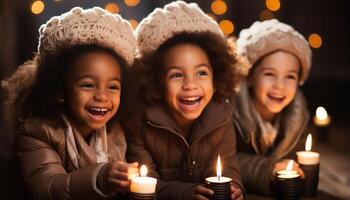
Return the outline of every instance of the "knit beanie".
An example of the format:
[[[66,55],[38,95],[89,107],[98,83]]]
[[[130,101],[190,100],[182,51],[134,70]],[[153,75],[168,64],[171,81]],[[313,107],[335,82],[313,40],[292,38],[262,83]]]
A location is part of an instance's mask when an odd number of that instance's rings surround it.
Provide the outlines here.
[[[133,33],[133,29],[128,21],[123,19],[119,14],[112,14],[101,8],[97,7],[85,10],[79,7],[75,7],[68,12],[59,16],[53,17],[39,28],[39,41],[38,52],[44,60],[46,55],[56,55],[62,52],[63,50],[76,45],[94,44],[111,49],[125,60],[129,66],[133,64],[137,44],[136,39]]]
[[[157,8],[145,18],[141,21],[136,30],[136,36],[138,41],[139,49],[141,54],[148,54],[153,52],[160,47],[163,43],[177,34],[184,32],[192,33],[205,32],[211,32],[220,36],[224,38],[224,35],[221,30],[218,24],[212,19],[203,12],[196,3],[188,3],[181,1],[178,1],[167,4],[163,9]]]
[[[299,84],[302,85],[307,78],[311,67],[311,61],[312,53],[308,43],[303,36],[299,33],[292,27],[284,23],[280,22],[276,19],[272,19],[261,22],[255,22],[247,29],[242,30],[239,35],[237,42],[237,50],[242,56],[246,56],[250,63],[251,64],[247,70],[248,71],[259,59],[268,54],[278,50],[282,50],[293,54],[300,60],[301,66],[302,71]]]

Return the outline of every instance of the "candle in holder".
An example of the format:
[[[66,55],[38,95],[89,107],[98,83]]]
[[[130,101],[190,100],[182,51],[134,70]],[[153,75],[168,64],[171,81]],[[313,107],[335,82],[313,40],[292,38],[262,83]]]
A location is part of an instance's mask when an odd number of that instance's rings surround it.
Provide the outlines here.
[[[313,119],[315,125],[316,125],[320,140],[325,141],[328,139],[328,125],[330,124],[331,120],[331,119],[327,112],[325,108],[320,106],[316,109],[316,113]]]
[[[214,193],[212,197],[210,198],[213,200],[226,199],[230,199],[231,193],[231,188],[230,190],[232,180],[231,178],[225,177],[222,176],[222,167],[221,162],[220,155],[218,155],[216,170],[217,172],[217,176],[215,177],[209,177],[205,179],[206,181],[206,187],[214,191]]]
[[[277,181],[276,179],[277,187],[277,198],[280,200],[299,200],[300,198],[300,176],[296,171],[292,170],[293,168],[293,160],[290,160],[286,168],[286,170],[281,170],[277,172]]]
[[[305,147],[305,151],[301,151],[297,152],[297,156],[298,162],[305,175],[305,178],[302,182],[302,194],[305,196],[310,197],[315,196],[317,192],[317,188],[319,180],[319,167],[320,157],[319,153],[311,151],[312,143],[312,137],[310,133],[307,138]]]
[[[151,200],[155,199],[155,191],[156,187],[157,179],[145,176],[147,175],[147,167],[144,165],[142,165],[140,169],[140,175],[141,176],[132,178],[130,188],[131,194],[131,198],[135,200]]]

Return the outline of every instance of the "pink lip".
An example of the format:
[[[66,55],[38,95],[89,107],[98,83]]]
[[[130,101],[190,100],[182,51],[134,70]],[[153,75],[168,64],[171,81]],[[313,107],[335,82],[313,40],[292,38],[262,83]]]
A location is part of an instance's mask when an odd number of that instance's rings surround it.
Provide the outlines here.
[[[201,96],[197,102],[193,102],[192,104],[187,104],[182,101],[181,102],[181,98],[177,100],[178,102],[178,106],[179,104],[180,109],[187,111],[193,111],[199,108],[202,100],[202,98]]]

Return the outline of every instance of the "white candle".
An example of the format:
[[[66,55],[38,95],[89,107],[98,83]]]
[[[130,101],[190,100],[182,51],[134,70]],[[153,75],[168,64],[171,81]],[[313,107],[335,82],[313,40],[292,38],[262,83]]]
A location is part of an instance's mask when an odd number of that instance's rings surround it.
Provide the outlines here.
[[[144,165],[142,165],[140,171],[140,175],[142,176],[132,178],[130,187],[130,191],[134,193],[144,194],[148,194],[155,193],[156,183],[157,183],[157,179],[149,177],[146,177],[147,173],[147,167]]]
[[[321,107],[321,106],[316,109],[316,113],[313,120],[316,125],[322,127],[328,126],[331,120],[327,112],[324,107]]]
[[[310,133],[307,138],[305,147],[305,151],[301,151],[297,152],[298,163],[305,165],[311,165],[318,164],[320,159],[320,157],[319,153],[313,152],[311,151],[312,143],[312,137]]]
[[[225,183],[230,182],[233,180],[230,178],[226,177],[222,177],[222,169],[220,155],[218,155],[216,171],[217,171],[217,176],[215,177],[210,177],[206,178],[206,182],[207,181],[211,183]]]
[[[299,177],[299,174],[295,171],[291,169],[293,169],[293,165],[294,161],[292,160],[290,160],[285,170],[281,170],[277,171],[277,177],[280,178],[294,178]]]

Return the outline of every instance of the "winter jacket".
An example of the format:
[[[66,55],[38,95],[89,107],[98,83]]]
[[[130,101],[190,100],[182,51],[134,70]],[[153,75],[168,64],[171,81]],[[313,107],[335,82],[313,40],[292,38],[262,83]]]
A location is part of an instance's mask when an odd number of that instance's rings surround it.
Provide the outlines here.
[[[82,136],[75,130],[73,131],[77,148],[79,153],[78,157],[79,169],[75,168],[68,157],[64,124],[63,120],[52,120],[50,121],[37,118],[29,118],[19,130],[15,140],[15,157],[16,159],[29,194],[32,199],[57,199],[61,200],[66,199],[106,199],[111,197],[103,194],[96,186],[96,180],[99,170],[103,164],[96,163],[96,152],[87,144]],[[125,160],[126,143],[122,127],[117,123],[112,129],[107,132],[108,148],[108,152],[113,160]]]
[[[128,131],[127,142],[128,140],[127,156],[128,162],[137,161],[141,164],[145,164],[149,170],[148,175],[154,177],[158,178],[157,189],[157,200],[165,199],[169,200],[174,199],[192,199],[194,187],[204,182],[206,177],[216,176],[216,164],[219,153],[221,158],[223,167],[223,176],[229,177],[233,179],[233,185],[240,188],[244,191],[241,183],[236,160],[236,140],[232,120],[232,111],[233,103],[228,100],[221,103],[210,102],[197,120],[193,124],[187,138],[184,137],[180,128],[173,118],[169,109],[166,105],[160,103],[152,106],[146,106],[144,112],[137,117],[132,118],[134,127]],[[138,125],[140,127],[135,129]]]
[[[260,127],[258,121],[254,115],[255,110],[252,105],[249,92],[246,84],[242,84],[241,90],[235,98],[235,107],[233,120],[237,136],[237,150],[239,167],[241,174],[243,184],[248,193],[267,194],[271,194],[271,189],[272,171],[274,164],[284,158],[291,158],[295,157],[295,150],[303,150],[304,138],[306,134],[304,131],[309,119],[309,113],[308,113],[305,99],[300,91],[298,91],[294,99],[280,114],[280,121],[277,136],[273,146],[266,153],[262,153],[262,150],[259,144],[261,133]]]

